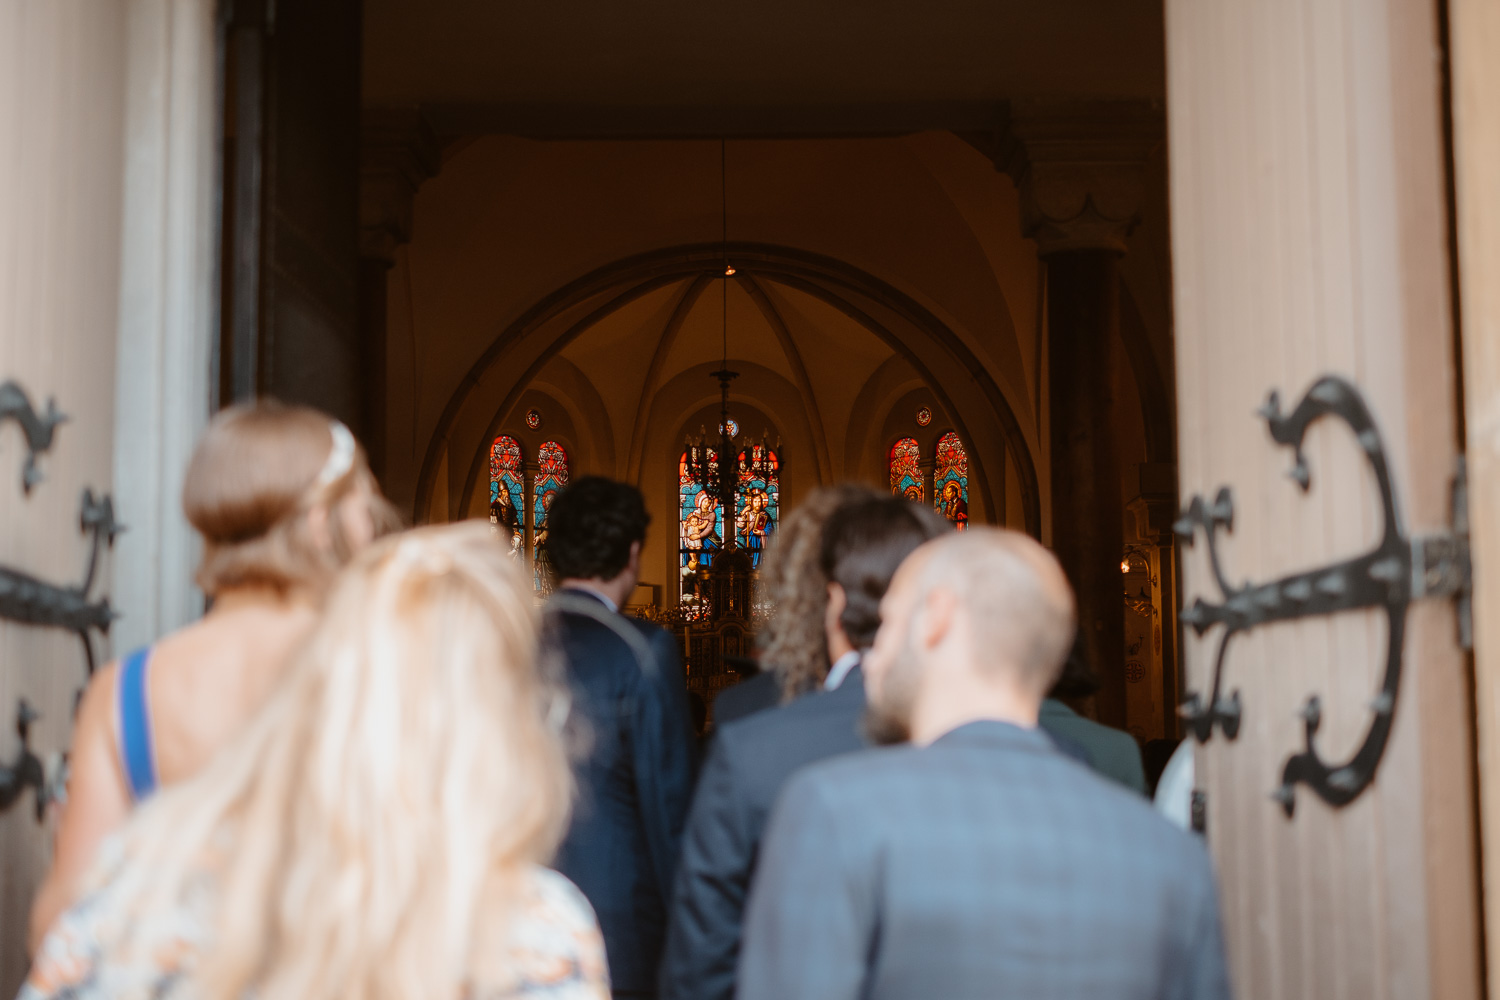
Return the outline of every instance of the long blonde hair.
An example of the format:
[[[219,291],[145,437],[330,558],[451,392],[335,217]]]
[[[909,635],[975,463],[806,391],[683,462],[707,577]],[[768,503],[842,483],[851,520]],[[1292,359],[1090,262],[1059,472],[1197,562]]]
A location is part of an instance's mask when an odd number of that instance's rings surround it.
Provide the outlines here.
[[[481,524],[419,529],[378,543],[356,558],[331,593],[325,617],[265,712],[204,772],[145,807],[130,828],[115,888],[124,910],[122,945],[146,944],[151,917],[193,905],[210,885],[210,942],[193,971],[195,994],[210,1000],[328,1000],[457,997],[464,987],[478,925],[493,926],[494,901],[526,866],[549,859],[564,832],[573,787],[559,729],[564,690],[538,663],[536,611],[522,573]]]

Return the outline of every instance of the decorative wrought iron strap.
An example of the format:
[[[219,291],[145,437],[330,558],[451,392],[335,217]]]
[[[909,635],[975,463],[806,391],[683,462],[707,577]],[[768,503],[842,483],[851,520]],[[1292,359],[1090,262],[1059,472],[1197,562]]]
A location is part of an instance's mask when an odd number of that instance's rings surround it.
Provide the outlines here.
[[[29,725],[39,717],[24,699],[17,704],[16,729],[20,739],[20,747],[14,760],[8,763],[0,763],[0,814],[9,809],[20,797],[27,787],[35,789],[35,816],[39,822],[43,819],[49,799],[47,792],[45,769],[42,762],[29,748]]]
[[[0,565],[0,618],[30,625],[62,628],[73,632],[82,640],[89,675],[95,666],[90,630],[107,631],[115,616],[107,599],[89,600],[96,579],[102,550],[111,545],[122,528],[115,520],[112,500],[107,494],[97,500],[87,488],[82,495],[79,526],[83,533],[93,535],[88,562],[79,586],[52,584],[20,570]],[[22,486],[27,495],[42,476],[36,458],[51,448],[56,426],[67,419],[49,399],[45,413],[37,414],[24,390],[15,381],[0,382],[0,423],[11,419],[21,426],[28,450],[22,472]],[[29,786],[35,789],[35,816],[40,822],[55,789],[42,762],[29,747],[30,724],[38,717],[25,700],[18,702],[16,726],[21,746],[13,762],[0,762],[0,812],[9,809]],[[65,781],[65,764],[53,769],[54,782]]]
[[[68,418],[56,409],[55,402],[49,399],[46,412],[39,414],[35,411],[27,394],[18,383],[8,380],[0,384],[0,424],[9,419],[17,423],[24,434],[28,452],[22,470],[22,489],[29,494],[32,487],[42,479],[42,473],[36,462],[37,457],[50,449],[56,426]]]
[[[21,570],[0,566],[0,618],[31,625],[62,628],[74,632],[83,642],[89,675],[93,672],[95,664],[89,630],[107,633],[116,615],[106,598],[91,601],[89,594],[95,582],[102,549],[112,546],[115,538],[123,528],[115,520],[112,499],[107,495],[97,500],[90,490],[85,490],[81,501],[80,530],[92,535],[90,554],[82,582],[76,586],[49,583]]]
[[[1211,505],[1196,495],[1173,527],[1189,546],[1200,529],[1207,540],[1210,568],[1224,600],[1215,604],[1199,598],[1179,616],[1200,635],[1222,625],[1208,701],[1192,692],[1179,710],[1200,743],[1209,739],[1216,723],[1229,740],[1237,736],[1243,710],[1238,690],[1224,693],[1224,662],[1234,636],[1267,623],[1369,608],[1383,608],[1388,622],[1387,654],[1380,689],[1369,705],[1373,716],[1360,747],[1342,764],[1322,759],[1315,743],[1322,716],[1319,696],[1309,697],[1300,713],[1304,723],[1305,749],[1286,760],[1281,784],[1271,796],[1292,816],[1295,804],[1295,784],[1304,783],[1330,804],[1341,807],[1357,798],[1373,779],[1389,737],[1400,688],[1406,608],[1417,597],[1457,595],[1466,602],[1460,616],[1462,639],[1467,640],[1466,606],[1469,581],[1467,525],[1462,467],[1455,488],[1455,532],[1409,540],[1403,531],[1383,443],[1368,406],[1357,388],[1344,379],[1328,375],[1317,381],[1290,414],[1283,414],[1278,393],[1273,391],[1260,411],[1274,440],[1293,449],[1295,459],[1289,475],[1305,493],[1312,477],[1302,446],[1308,427],[1323,416],[1336,416],[1352,429],[1380,490],[1383,524],[1378,544],[1361,555],[1266,583],[1233,585],[1225,575],[1219,549],[1221,531],[1233,532],[1234,501],[1228,486],[1220,489]]]

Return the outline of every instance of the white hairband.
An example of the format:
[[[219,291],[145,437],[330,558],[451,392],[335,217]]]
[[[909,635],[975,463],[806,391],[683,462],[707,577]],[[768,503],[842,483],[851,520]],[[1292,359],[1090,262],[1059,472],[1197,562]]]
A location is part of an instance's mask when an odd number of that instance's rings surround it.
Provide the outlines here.
[[[316,487],[323,488],[336,482],[348,473],[352,467],[356,450],[356,441],[350,430],[340,421],[332,420],[329,426],[332,439],[332,448],[316,480]]]

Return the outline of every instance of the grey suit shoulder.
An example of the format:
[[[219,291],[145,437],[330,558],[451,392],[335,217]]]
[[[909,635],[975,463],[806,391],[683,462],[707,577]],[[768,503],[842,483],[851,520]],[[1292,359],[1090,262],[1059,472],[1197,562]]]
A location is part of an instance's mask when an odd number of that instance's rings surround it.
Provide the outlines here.
[[[781,688],[779,679],[771,670],[763,672],[721,691],[714,700],[713,711],[716,725],[723,726],[769,709],[777,707],[781,702]]]
[[[750,798],[762,809],[768,809],[789,776],[813,762],[862,750],[867,746],[860,729],[864,708],[863,680],[857,670],[835,691],[813,693],[768,711],[754,713],[724,726],[716,736],[717,753],[737,771],[743,771],[751,786]]]
[[[741,968],[741,1000],[781,1000],[941,996],[950,1000],[1000,996],[1216,999],[1228,995],[1211,866],[1199,841],[1163,821],[1143,799],[1056,751],[1041,732],[982,722],[950,734],[931,746],[874,750],[809,766],[789,782],[772,815],[750,900]]]
[[[732,1000],[745,897],[757,860],[766,819],[786,780],[804,766],[828,757],[864,748],[859,726],[864,707],[862,679],[856,668],[835,691],[815,693],[723,726],[716,734],[692,806],[672,901],[672,914],[659,988],[662,1000]]]

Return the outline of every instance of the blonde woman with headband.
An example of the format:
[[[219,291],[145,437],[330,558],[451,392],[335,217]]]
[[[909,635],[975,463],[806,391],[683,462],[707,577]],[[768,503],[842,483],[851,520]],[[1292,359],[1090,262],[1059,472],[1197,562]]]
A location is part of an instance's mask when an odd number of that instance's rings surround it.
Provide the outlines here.
[[[193,776],[251,718],[277,684],[290,649],[309,634],[334,573],[373,538],[395,526],[394,511],[381,496],[361,450],[347,427],[312,409],[266,401],[226,409],[213,420],[191,457],[182,495],[183,511],[204,542],[198,582],[214,603],[205,618],[97,672],[81,701],[70,756],[71,775],[52,867],[32,907],[31,945],[74,897],[77,882],[94,857],[101,840],[125,823],[133,808],[160,787]]]
[[[603,941],[588,903],[568,880],[544,868],[565,830],[572,785],[560,732],[567,717],[566,690],[538,667],[537,614],[527,578],[481,523],[421,529],[382,541],[358,557],[331,594],[326,615],[261,716],[196,778],[156,797],[107,850],[93,889],[57,923],[40,950],[20,999],[311,1000],[609,1000]]]

